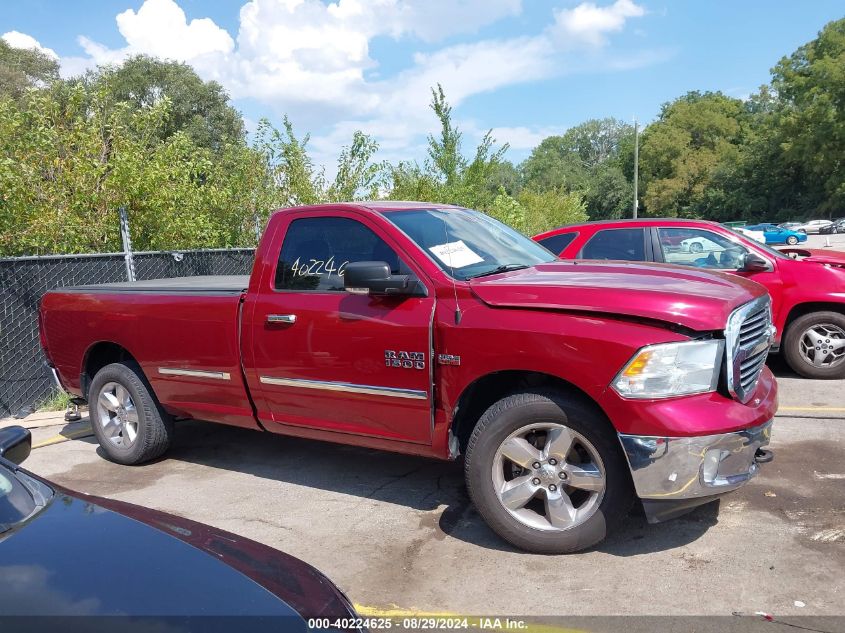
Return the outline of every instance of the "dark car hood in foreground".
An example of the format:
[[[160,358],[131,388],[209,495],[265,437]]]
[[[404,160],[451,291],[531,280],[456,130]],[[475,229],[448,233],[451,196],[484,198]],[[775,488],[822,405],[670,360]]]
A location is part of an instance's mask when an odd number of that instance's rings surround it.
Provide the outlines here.
[[[84,495],[72,496],[59,490],[49,506],[29,521],[0,537],[0,613],[4,616],[26,615],[234,616],[238,615],[284,617],[290,627],[304,629],[303,618],[318,616],[349,617],[346,600],[320,572],[300,560],[250,540],[202,524],[133,505]]]
[[[665,264],[647,264],[631,262],[572,260],[537,265],[527,269],[476,279],[471,282],[473,291],[488,305],[499,307],[572,310],[624,315],[674,323],[697,331],[722,330],[731,312],[740,305],[765,294],[763,287],[738,276]]]

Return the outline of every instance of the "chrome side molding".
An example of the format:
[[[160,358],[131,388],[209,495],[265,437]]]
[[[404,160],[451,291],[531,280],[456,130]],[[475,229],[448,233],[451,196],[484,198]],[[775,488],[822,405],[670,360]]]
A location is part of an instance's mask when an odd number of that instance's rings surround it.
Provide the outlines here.
[[[231,380],[231,375],[227,372],[210,371],[198,370],[193,370],[178,368],[174,368],[158,367],[158,373],[164,375],[190,377],[220,380]]]
[[[260,383],[269,385],[321,390],[382,396],[410,399],[427,399],[428,395],[425,391],[388,387],[355,384],[342,382],[279,378],[270,376],[260,376]]]

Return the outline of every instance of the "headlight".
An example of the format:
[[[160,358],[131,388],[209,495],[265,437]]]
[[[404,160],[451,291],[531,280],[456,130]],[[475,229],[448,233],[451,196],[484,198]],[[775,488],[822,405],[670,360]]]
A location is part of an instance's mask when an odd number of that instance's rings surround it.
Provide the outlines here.
[[[717,388],[724,345],[723,340],[705,340],[662,344],[644,347],[631,359],[613,381],[613,388],[622,396],[628,398],[660,398],[709,392]]]

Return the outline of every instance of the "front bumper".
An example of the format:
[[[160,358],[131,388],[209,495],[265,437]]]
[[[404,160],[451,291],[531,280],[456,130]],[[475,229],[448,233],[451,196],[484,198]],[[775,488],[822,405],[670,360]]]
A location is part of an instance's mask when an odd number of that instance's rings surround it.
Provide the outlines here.
[[[618,434],[628,461],[637,495],[641,498],[648,518],[653,522],[669,518],[741,486],[753,477],[758,469],[757,450],[769,443],[772,424],[771,420],[758,426],[737,431],[712,435],[685,437],[661,437]]]

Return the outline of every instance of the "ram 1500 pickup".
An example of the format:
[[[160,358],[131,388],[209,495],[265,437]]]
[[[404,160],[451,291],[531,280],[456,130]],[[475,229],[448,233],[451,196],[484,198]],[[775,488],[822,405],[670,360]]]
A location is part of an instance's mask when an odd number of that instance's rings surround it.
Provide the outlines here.
[[[273,213],[257,250],[251,277],[200,277],[65,288],[45,294],[40,309],[41,343],[62,387],[88,400],[93,429],[106,457],[121,464],[137,464],[163,454],[172,440],[174,420],[192,418],[271,432],[445,459],[464,455],[466,486],[479,512],[498,535],[527,551],[554,553],[576,551],[600,542],[639,497],[650,521],[667,519],[744,484],[772,454],[766,449],[777,404],[777,384],[764,362],[774,336],[769,297],[760,285],[733,276],[663,264],[562,261],[543,247],[482,213],[452,206],[417,203],[375,202],[291,208]]]

